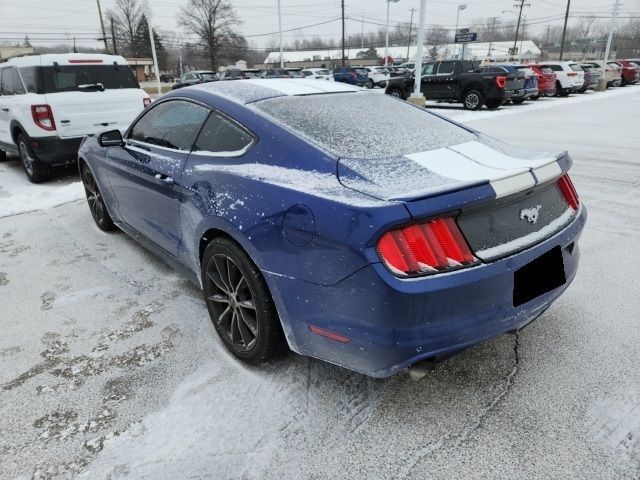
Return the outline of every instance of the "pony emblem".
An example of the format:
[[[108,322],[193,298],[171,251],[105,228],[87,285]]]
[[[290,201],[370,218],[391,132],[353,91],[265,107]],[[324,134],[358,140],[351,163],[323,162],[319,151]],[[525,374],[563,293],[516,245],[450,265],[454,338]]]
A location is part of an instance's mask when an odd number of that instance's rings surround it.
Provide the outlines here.
[[[538,218],[539,210],[541,209],[541,205],[536,205],[535,207],[523,209],[520,212],[520,220],[527,220],[531,224],[536,224]]]

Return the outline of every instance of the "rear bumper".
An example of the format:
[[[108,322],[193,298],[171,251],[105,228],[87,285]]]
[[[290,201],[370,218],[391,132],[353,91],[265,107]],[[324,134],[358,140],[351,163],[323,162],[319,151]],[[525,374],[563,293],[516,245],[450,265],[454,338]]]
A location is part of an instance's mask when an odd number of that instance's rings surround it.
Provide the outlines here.
[[[576,273],[579,261],[578,239],[586,221],[586,211],[584,207],[572,223],[550,238],[533,247],[503,259],[450,273],[412,280],[402,280],[392,276],[381,263],[371,264],[333,286],[322,286],[271,274],[266,274],[292,348],[299,353],[318,358],[375,377],[388,377],[421,360],[446,356],[501,334],[524,327],[550,306],[570,284]],[[566,279],[565,284],[518,307],[513,307],[514,272],[556,246],[561,248]],[[311,333],[310,324],[349,338],[348,342],[339,342]]]
[[[56,137],[47,137],[43,138],[30,138],[31,146],[39,160],[52,166],[69,164],[77,162],[77,156],[79,147],[82,141],[83,137],[63,139]]]

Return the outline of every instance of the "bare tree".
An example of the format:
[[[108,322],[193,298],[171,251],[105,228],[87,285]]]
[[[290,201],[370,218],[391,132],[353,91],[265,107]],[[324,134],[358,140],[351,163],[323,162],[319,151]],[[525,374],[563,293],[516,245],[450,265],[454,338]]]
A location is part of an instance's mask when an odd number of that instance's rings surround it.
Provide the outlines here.
[[[116,0],[114,8],[107,12],[107,18],[113,18],[116,32],[117,38],[125,55],[136,57],[138,53],[136,50],[136,33],[141,20],[143,19],[145,8],[145,4],[139,0]]]
[[[234,37],[232,28],[241,23],[239,18],[228,0],[189,0],[188,4],[181,9],[178,19],[179,25],[198,36],[208,51],[209,62],[212,70],[217,72],[221,50],[230,44]]]

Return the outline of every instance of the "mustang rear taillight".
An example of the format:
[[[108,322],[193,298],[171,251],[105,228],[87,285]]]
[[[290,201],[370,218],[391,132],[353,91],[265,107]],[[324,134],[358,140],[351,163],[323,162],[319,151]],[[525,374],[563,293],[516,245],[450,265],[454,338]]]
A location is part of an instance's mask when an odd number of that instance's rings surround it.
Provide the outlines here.
[[[32,105],[31,107],[32,117],[35,124],[41,128],[47,131],[52,131],[56,130],[55,122],[52,111],[49,105]]]
[[[152,102],[151,98],[147,97],[146,96],[143,100],[143,105],[145,108],[152,103]]]
[[[496,85],[501,89],[505,88],[507,79],[506,76],[496,76],[495,79]]]
[[[569,205],[572,209],[577,210],[580,202],[578,195],[568,174],[566,174],[558,179],[557,183],[565,199]]]
[[[380,239],[377,246],[379,256],[387,267],[397,276],[404,277],[436,273],[471,265],[477,262],[468,245],[461,233],[453,217],[444,217],[386,232]]]

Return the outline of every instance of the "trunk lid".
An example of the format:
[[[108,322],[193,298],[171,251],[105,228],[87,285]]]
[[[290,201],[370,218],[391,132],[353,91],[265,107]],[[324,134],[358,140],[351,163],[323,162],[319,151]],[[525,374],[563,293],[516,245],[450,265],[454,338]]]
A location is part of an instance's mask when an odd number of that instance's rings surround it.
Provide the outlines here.
[[[45,95],[47,103],[52,110],[58,133],[61,138],[83,136],[101,131],[115,129],[126,130],[130,124],[142,110],[144,106],[143,100],[146,95],[139,89],[113,89],[102,91],[78,91],[53,93]]]

